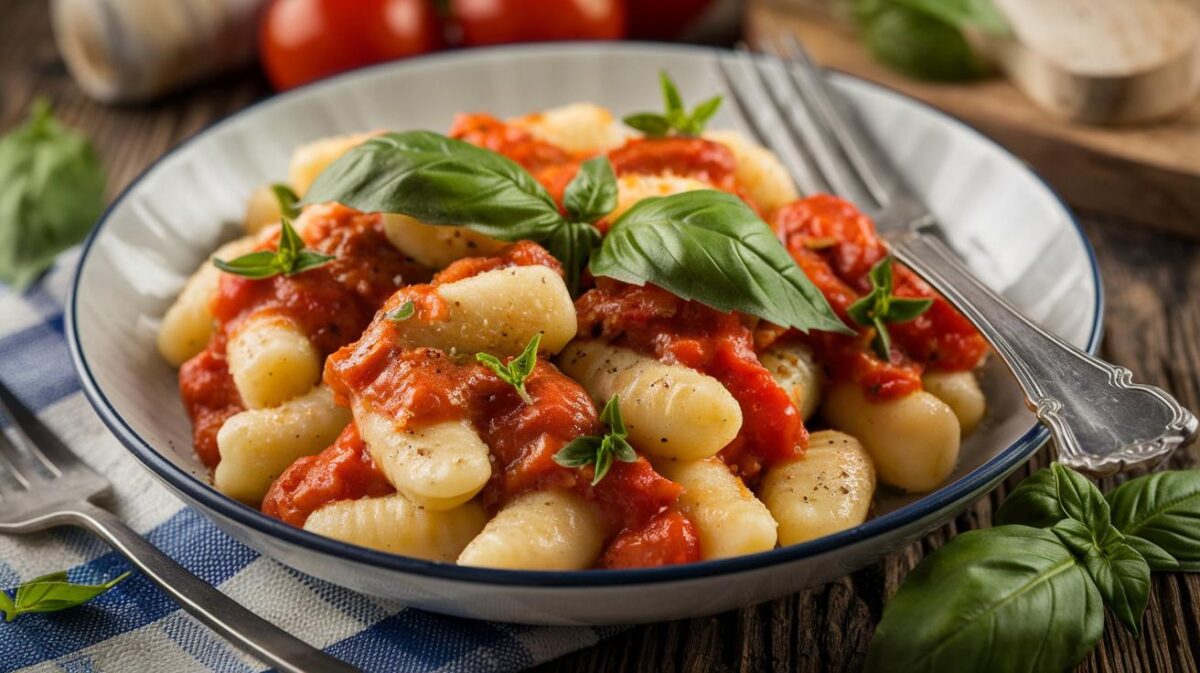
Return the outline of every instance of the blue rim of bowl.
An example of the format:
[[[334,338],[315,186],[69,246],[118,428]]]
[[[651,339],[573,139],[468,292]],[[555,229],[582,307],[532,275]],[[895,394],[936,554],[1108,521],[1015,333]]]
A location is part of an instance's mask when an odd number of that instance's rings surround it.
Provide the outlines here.
[[[498,53],[529,53],[587,49],[602,51],[641,50],[687,53],[719,58],[735,52],[717,48],[644,42],[598,43],[593,41],[504,46],[434,54],[406,61],[385,63],[337,75],[257,102],[195,133],[154,161],[127,186],[102,215],[84,243],[71,285],[66,315],[66,338],[84,393],[105,424],[144,466],[174,489],[212,512],[257,531],[309,550],[384,569],[451,581],[527,587],[584,587],[673,582],[743,572],[817,556],[930,518],[963,502],[1016,468],[1049,438],[1049,431],[1037,424],[987,462],[956,481],[908,505],[853,528],[812,541],[745,556],[658,568],[569,571],[527,571],[467,567],[421,560],[351,545],[294,527],[223,495],[162,455],[128,425],[99,388],[82,351],[75,318],[78,287],[90,250],[114,210],[158,165],[212,130],[268,104],[273,104],[316,88],[385,70],[442,61],[482,59]],[[1090,263],[1095,291],[1095,314],[1087,345],[1088,352],[1094,353],[1101,339],[1104,305],[1103,290],[1095,251],[1071,209],[1044,178],[1025,167],[1057,201],[1074,227]],[[886,86],[840,72],[840,77],[899,97],[976,136],[1008,156],[1012,154],[981,131],[939,109]]]

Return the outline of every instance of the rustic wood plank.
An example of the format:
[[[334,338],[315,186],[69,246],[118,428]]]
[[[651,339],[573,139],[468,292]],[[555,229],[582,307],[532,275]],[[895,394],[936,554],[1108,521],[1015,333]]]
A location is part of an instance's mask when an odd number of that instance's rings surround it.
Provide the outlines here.
[[[1049,461],[1046,449],[990,495],[938,531],[867,568],[829,584],[763,604],[711,617],[635,627],[588,649],[543,665],[538,671],[653,671],[657,673],[771,671],[835,672],[859,670],[885,603],[919,559],[958,532],[988,525],[995,505],[1025,475]],[[260,76],[250,73],[232,76],[147,107],[102,107],[89,102],[72,84],[48,39],[49,27],[43,0],[7,0],[0,4],[0,130],[17,124],[34,95],[49,96],[66,122],[91,135],[110,174],[109,195],[114,195],[163,152],[206,125],[268,93]],[[1138,377],[1171,390],[1192,410],[1200,409],[1200,300],[1200,243],[1136,229],[1123,220],[1091,215],[1083,219],[1101,262],[1108,304],[1104,356],[1130,367]],[[1196,655],[1200,645],[1200,575],[1157,574],[1142,637],[1136,641],[1112,624],[1101,644],[1080,668],[1082,672],[1197,672]],[[1194,447],[1171,460],[1176,467],[1200,464],[1200,447]]]

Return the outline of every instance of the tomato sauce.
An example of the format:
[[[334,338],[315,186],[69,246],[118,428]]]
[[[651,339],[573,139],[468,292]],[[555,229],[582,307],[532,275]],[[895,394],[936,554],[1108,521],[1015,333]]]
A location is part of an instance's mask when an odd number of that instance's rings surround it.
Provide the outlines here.
[[[206,349],[183,365],[180,371],[180,392],[193,424],[193,441],[199,458],[211,468],[220,461],[215,435],[226,419],[245,409],[227,369],[225,354],[227,340],[248,315],[279,314],[300,328],[323,356],[356,338],[370,321],[377,308],[402,284],[422,282],[430,277],[428,271],[405,256],[385,239],[382,215],[361,213],[335,204],[312,206],[320,211],[307,214],[302,234],[306,247],[336,257],[330,264],[290,276],[255,279],[224,273],[210,307],[219,326]],[[279,243],[277,234],[259,244],[258,250],[276,250]]]
[[[634,138],[608,154],[616,175],[641,174],[659,175],[666,174],[687,177],[706,182],[726,191],[735,191],[736,161],[731,151],[723,145],[706,139],[687,137],[668,137],[664,138]]]
[[[931,308],[915,320],[887,325],[894,346],[890,361],[882,361],[870,347],[873,330],[861,326],[856,337],[814,331],[800,337],[812,345],[835,379],[859,383],[870,398],[880,400],[896,398],[920,389],[920,376],[925,367],[949,371],[973,370],[987,353],[987,343],[964,316],[910,270],[896,262],[893,269],[896,296],[928,298],[934,300]],[[795,260],[848,325],[856,325],[847,317],[846,308],[871,289],[869,269],[888,254],[871,221],[846,200],[828,195],[815,195],[781,207],[771,217],[772,226]]]
[[[526,491],[555,488],[572,490],[593,501],[613,536],[643,534],[657,515],[672,508],[683,488],[658,474],[644,458],[632,463],[615,462],[600,483],[592,487],[593,467],[566,468],[553,461],[553,456],[575,437],[602,432],[595,405],[584,389],[546,360],[540,360],[525,385],[533,404],[524,403],[514,388],[468,354],[452,354],[433,348],[406,348],[397,343],[394,323],[378,317],[356,342],[337,351],[326,361],[325,380],[343,405],[354,399],[396,420],[398,428],[420,427],[455,419],[469,419],[492,454],[496,469],[481,495],[482,503],[493,512],[517,495]],[[415,311],[411,320],[435,321],[444,319],[447,311],[435,291],[437,285],[467,278],[490,270],[512,266],[545,265],[561,273],[558,263],[537,245],[523,241],[506,248],[494,257],[462,259],[435,276],[431,284],[403,288],[385,303],[385,312],[413,300]],[[687,535],[672,537],[646,532],[642,547],[655,550],[662,560],[693,557]],[[319,458],[296,470],[321,470],[323,464]],[[322,492],[337,500],[342,490],[327,488]],[[309,483],[302,476],[292,475],[290,483]],[[690,521],[671,530],[689,530]],[[358,461],[354,466],[379,471]],[[270,505],[277,511],[285,510],[278,503]]]
[[[682,364],[714,377],[730,391],[741,407],[743,422],[738,436],[720,455],[744,479],[753,480],[765,465],[800,457],[807,443],[807,432],[791,398],[760,363],[754,349],[753,322],[736,313],[724,313],[695,302],[683,300],[653,285],[639,287],[600,277],[596,288],[585,293],[576,303],[580,334],[600,338],[647,354],[663,362]]]
[[[271,486],[262,504],[262,512],[298,527],[302,527],[310,514],[325,504],[339,500],[384,496],[396,492],[374,463],[355,426],[352,422],[339,436],[334,444],[315,456],[302,457],[289,466]]]

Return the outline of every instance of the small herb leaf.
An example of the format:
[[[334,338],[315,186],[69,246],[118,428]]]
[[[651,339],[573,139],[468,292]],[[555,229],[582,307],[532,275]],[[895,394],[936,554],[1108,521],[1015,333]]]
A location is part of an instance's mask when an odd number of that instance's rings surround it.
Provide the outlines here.
[[[277,250],[252,252],[228,261],[213,258],[214,265],[225,272],[254,279],[262,279],[280,275],[290,276],[323,266],[332,261],[336,257],[305,249],[303,240],[295,230],[289,218],[285,216],[281,218],[280,237]]]
[[[216,267],[225,272],[255,279],[268,278],[279,274],[283,272],[278,263],[278,253],[270,251],[259,251],[243,255],[227,262],[219,259],[213,259],[213,263]]]
[[[564,195],[564,206],[574,222],[592,223],[613,211],[617,206],[618,188],[615,175],[610,162],[605,156],[598,156],[583,162],[579,171],[567,186]]]
[[[276,199],[278,205],[282,216],[291,219],[299,217],[301,211],[299,205],[300,200],[297,194],[288,186],[280,183],[271,184],[271,190]]]
[[[129,576],[129,571],[106,583],[95,585],[72,584],[68,581],[66,572],[57,572],[37,578],[21,585],[16,590],[15,601],[9,599],[6,593],[0,601],[0,607],[6,614],[6,620],[11,621],[19,614],[53,612],[74,607],[90,600],[106,592]]]
[[[1177,569],[1200,572],[1200,470],[1190,469],[1156,473],[1129,480],[1108,494],[1107,500],[1110,505],[1113,525],[1130,539],[1129,545],[1143,550],[1151,544],[1177,561]],[[1152,551],[1144,554],[1155,568],[1168,570],[1161,555]]]
[[[476,353],[476,359],[493,372],[502,380],[514,386],[518,394],[526,404],[532,404],[533,400],[526,390],[525,383],[527,379],[532,373],[537,363],[537,353],[542,335],[540,332],[534,335],[521,354],[511,359],[509,363],[505,364],[496,356],[485,353]]]
[[[650,113],[639,113],[626,116],[623,120],[625,124],[644,133],[647,137],[661,137],[669,135],[672,131],[681,136],[695,136],[702,133],[708,121],[715,115],[722,101],[722,97],[718,96],[708,99],[697,105],[689,115],[678,89],[665,71],[660,71],[660,82],[664,103],[664,114]]]
[[[556,453],[553,458],[558,464],[565,467],[578,468],[593,463],[593,478],[591,483],[594,487],[604,478],[610,469],[614,459],[624,462],[634,462],[638,460],[637,454],[627,440],[627,431],[621,415],[619,396],[614,394],[605,405],[599,416],[599,420],[609,428],[603,436],[583,436],[575,438]]]
[[[732,195],[709,189],[641,200],[614,222],[598,251],[592,256],[591,273],[638,285],[652,283],[684,299],[694,300],[721,311],[740,311],[783,325],[806,331],[812,329],[850,333],[818,290],[797,266],[768,227],[743,201]]]
[[[1104,617],[1101,596],[1084,568],[1053,532],[1023,526],[1005,526],[958,535],[929,556],[910,573],[894,598],[887,604],[867,654],[865,672],[912,671],[958,673],[962,671],[1065,671],[1079,662],[1102,636]]]
[[[395,309],[386,313],[385,318],[390,321],[395,322],[402,322],[412,318],[415,313],[415,305],[412,300],[408,300]]]
[[[1048,528],[1067,518],[1081,522],[1098,535],[1106,533],[1110,524],[1109,508],[1102,494],[1085,476],[1055,462],[1051,467],[1039,470],[1021,483],[1009,496],[996,513],[994,519],[997,524],[1020,524]]]
[[[932,304],[932,300],[925,298],[907,298],[894,296],[893,263],[890,256],[881,260],[872,267],[869,273],[872,289],[869,293],[851,304],[847,309],[847,313],[856,323],[874,328],[875,334],[872,345],[880,359],[888,362],[891,358],[891,346],[890,335],[886,327],[888,323],[906,322],[914,319],[926,311]]]

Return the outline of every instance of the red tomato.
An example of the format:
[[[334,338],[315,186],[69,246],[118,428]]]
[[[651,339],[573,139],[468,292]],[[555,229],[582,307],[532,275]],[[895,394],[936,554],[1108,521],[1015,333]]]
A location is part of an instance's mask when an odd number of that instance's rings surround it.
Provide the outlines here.
[[[273,0],[264,13],[259,36],[260,57],[269,78],[276,89],[283,90],[339,72],[374,63],[433,51],[442,45],[441,29],[436,12],[429,0]]]
[[[712,4],[712,0],[633,0],[628,5],[629,12],[628,23],[630,37],[637,39],[645,39],[660,40],[676,38],[700,17],[704,11]]]
[[[473,46],[515,42],[585,39],[619,39],[625,36],[625,6],[623,0],[450,0],[451,15],[461,30],[463,44]]]

